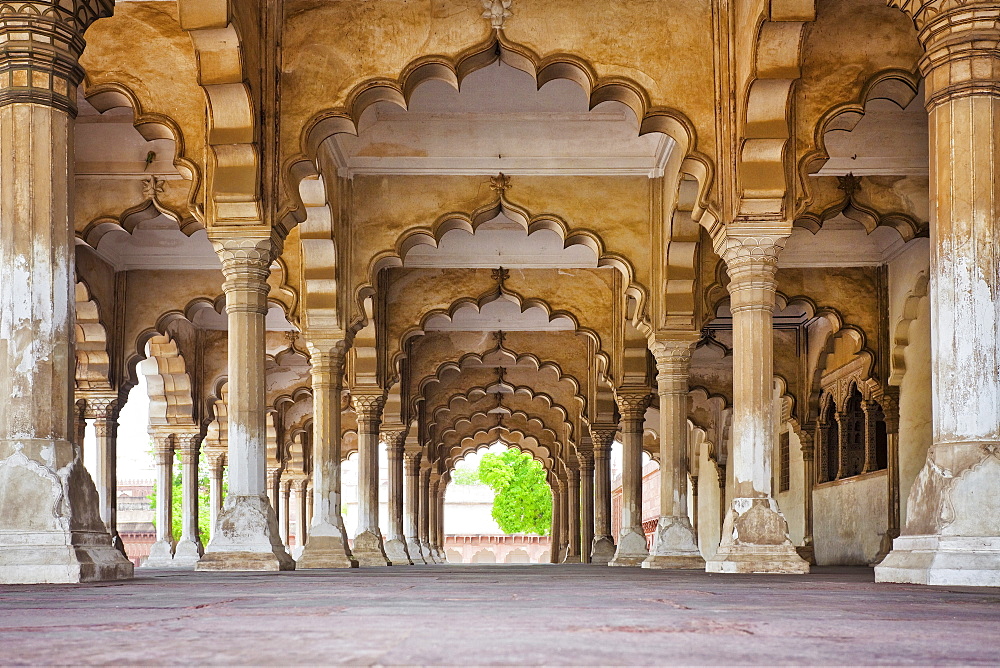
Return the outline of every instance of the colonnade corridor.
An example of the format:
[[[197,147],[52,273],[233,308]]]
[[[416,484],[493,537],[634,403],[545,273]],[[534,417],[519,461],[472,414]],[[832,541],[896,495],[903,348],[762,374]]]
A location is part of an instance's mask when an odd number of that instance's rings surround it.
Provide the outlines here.
[[[141,573],[130,582],[96,586],[4,588],[0,617],[0,639],[5,655],[27,664],[52,664],[73,653],[75,664],[164,665],[491,665],[759,665],[994,664],[996,643],[985,643],[1000,621],[996,593],[984,588],[931,588],[909,585],[875,585],[867,568],[821,568],[807,576],[722,576],[690,571],[660,572],[643,569],[615,569],[578,565],[437,565],[402,569],[302,570],[289,573],[228,574],[163,571]]]
[[[1000,0],[22,0],[0,3],[0,611],[7,647],[55,663],[127,657],[141,664],[203,620],[212,662],[303,661],[332,661],[477,662],[473,637],[499,662],[794,661],[974,662],[992,647],[1000,562]],[[449,529],[464,458],[497,445],[515,452],[532,485],[508,470],[494,478],[494,532]],[[495,625],[507,636],[468,636]],[[95,642],[105,632],[131,642]],[[138,480],[137,453],[150,465]]]

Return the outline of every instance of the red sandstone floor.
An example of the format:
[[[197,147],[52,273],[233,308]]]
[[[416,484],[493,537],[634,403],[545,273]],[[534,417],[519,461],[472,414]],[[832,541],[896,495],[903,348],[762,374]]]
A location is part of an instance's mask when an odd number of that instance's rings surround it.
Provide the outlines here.
[[[1000,590],[983,588],[942,588],[873,584],[870,569],[823,570],[808,576],[730,576],[582,566],[513,566],[455,565],[343,571],[305,571],[277,574],[226,574],[142,572],[129,583],[62,586],[0,586],[0,664],[282,665],[295,664],[595,664],[618,665],[707,664],[1000,664]]]

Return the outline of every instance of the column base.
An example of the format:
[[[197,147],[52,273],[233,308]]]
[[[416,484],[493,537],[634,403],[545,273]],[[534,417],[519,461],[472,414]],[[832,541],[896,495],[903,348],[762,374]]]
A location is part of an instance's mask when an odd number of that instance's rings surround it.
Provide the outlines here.
[[[0,584],[73,583],[132,579],[134,565],[112,546],[112,537],[98,515],[99,499],[95,485],[68,440],[23,439],[19,440],[0,440],[0,545]],[[54,471],[50,466],[51,461],[69,461]]]
[[[297,569],[344,568],[355,568],[359,566],[349,547],[343,527],[325,523],[313,525],[310,529],[306,541],[306,545],[300,549],[300,554],[296,565]]]
[[[173,542],[160,540],[155,542],[150,548],[150,552],[148,558],[142,563],[142,568],[151,568],[158,569],[174,567],[173,554]]]
[[[7,535],[0,534],[0,584],[59,584],[122,580],[131,579],[134,575],[134,565],[110,544],[110,536],[103,532],[54,532],[16,532],[17,544],[11,544],[8,539],[13,536],[13,531]]]
[[[894,539],[894,548],[874,570],[876,582],[956,586],[983,586],[1000,587],[1000,537],[974,537],[918,536],[905,535]]]
[[[814,545],[810,544],[795,547],[796,551],[803,560],[810,564],[810,566],[816,565],[815,552]]]
[[[276,518],[267,497],[263,495],[245,496],[229,495],[218,518],[216,530],[203,556],[196,565],[197,571],[269,571],[294,570],[295,563],[285,550],[280,540]]]
[[[611,536],[595,536],[592,545],[591,563],[599,565],[608,565],[610,561],[614,558],[616,550],[615,544]]]
[[[696,543],[694,531],[687,517],[673,517],[661,516],[658,521],[657,529],[652,553],[641,564],[643,568],[662,569],[691,569],[704,570],[705,562]]]
[[[437,563],[442,564],[447,564],[448,562],[445,552],[439,547],[435,550],[435,556],[438,560]]]
[[[401,539],[396,538],[385,541],[384,547],[385,555],[392,565],[413,565],[413,561],[411,560],[407,550],[407,544]]]
[[[562,563],[567,564],[578,564],[583,562],[581,555],[567,554],[565,558],[563,559]]]
[[[649,555],[645,535],[633,528],[624,530],[619,538],[617,549],[613,558],[608,564],[609,566],[640,567],[642,563]]]
[[[418,539],[411,537],[407,539],[407,551],[411,558],[412,561],[415,565],[426,564]]]
[[[716,555],[706,563],[706,572],[723,573],[804,574],[809,573],[809,564],[800,556],[788,537],[786,521],[773,498],[735,498],[724,522],[722,542]]]
[[[893,542],[895,537],[888,532],[886,532],[882,537],[879,550],[875,556],[869,564],[869,566],[874,567],[882,563],[887,555],[893,550]],[[806,555],[802,555],[802,550],[800,547],[800,553],[805,559]],[[815,563],[813,559],[810,563]]]
[[[112,531],[110,535],[111,535],[112,546],[117,550],[128,560],[128,556],[124,544],[120,536],[116,531]]]
[[[385,551],[381,535],[371,531],[365,531],[360,533],[354,538],[353,555],[361,567],[376,567],[391,566],[392,562],[388,558]]]
[[[204,553],[204,548],[200,542],[182,539],[177,545],[174,551],[173,566],[176,568],[194,568]]]

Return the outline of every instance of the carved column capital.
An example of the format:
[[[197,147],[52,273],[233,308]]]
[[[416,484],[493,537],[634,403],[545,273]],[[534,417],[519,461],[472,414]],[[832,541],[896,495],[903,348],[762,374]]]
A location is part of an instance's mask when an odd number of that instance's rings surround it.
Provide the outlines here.
[[[591,425],[590,430],[594,447],[594,457],[606,459],[609,455],[611,447],[618,430],[618,425]]]
[[[810,430],[804,429],[798,435],[800,442],[800,446],[804,462],[809,462],[814,460],[815,449],[814,438]]]
[[[221,261],[224,278],[223,289],[226,295],[226,313],[243,312],[267,314],[267,297],[270,287],[267,282],[270,271],[270,265],[278,250],[271,238],[226,238],[213,240],[213,245]]]
[[[623,422],[641,422],[644,420],[645,412],[652,400],[652,395],[650,391],[646,389],[621,389],[615,393],[615,397],[621,417]]]
[[[83,79],[84,73],[78,62],[85,45],[83,35],[89,25],[99,18],[111,16],[114,6],[113,0],[20,0],[15,3],[9,3],[0,8],[0,106],[15,103],[28,103],[55,107],[75,116],[76,110],[76,88]]]
[[[382,418],[382,412],[386,402],[386,396],[384,392],[379,394],[356,394],[352,392],[352,403],[357,416],[359,430],[366,429],[368,433],[378,433]]]
[[[403,455],[405,474],[408,476],[415,477],[420,475],[420,468],[422,453],[410,451],[404,451]]]
[[[581,474],[592,474],[595,466],[595,454],[593,450],[589,449],[577,449],[577,458]]]
[[[347,351],[347,345],[345,340],[326,341],[309,338],[307,345],[310,356],[312,383],[314,389],[325,389],[338,390],[342,387]]]
[[[174,437],[174,445],[176,452],[180,455],[182,462],[193,461],[197,461],[204,436],[200,431],[175,432]]]
[[[656,362],[658,391],[660,395],[675,393],[685,395],[688,391],[688,381],[691,356],[699,336],[698,332],[676,332],[658,338],[650,342],[649,348]]]
[[[387,447],[387,451],[390,456],[402,456],[407,434],[406,429],[391,429],[382,431],[381,436]]]
[[[948,100],[968,95],[1000,95],[1000,4],[994,0],[890,0],[889,5],[900,9],[913,19],[926,53],[918,65],[926,81],[925,105],[930,109]]]

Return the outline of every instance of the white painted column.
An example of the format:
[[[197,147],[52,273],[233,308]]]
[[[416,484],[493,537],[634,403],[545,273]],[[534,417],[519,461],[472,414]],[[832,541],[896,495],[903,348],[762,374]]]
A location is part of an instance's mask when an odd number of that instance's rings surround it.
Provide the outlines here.
[[[405,487],[405,534],[408,553],[415,564],[427,564],[422,552],[419,535],[420,515],[420,464],[421,454],[419,450],[411,451],[404,451]]]
[[[930,149],[932,386],[933,390],[933,440],[925,465],[910,490],[906,523],[891,552],[875,570],[876,581],[922,584],[1000,586],[1000,244],[1000,131],[1000,2],[983,0],[954,1],[930,0],[920,3],[889,3],[902,7],[914,19],[925,54],[919,65],[925,80],[925,102],[929,116]]]
[[[592,425],[590,430],[594,449],[594,535],[591,552],[591,563],[606,565],[614,558],[616,545],[612,535],[611,512],[611,474],[610,459],[611,449],[617,430],[617,425]]]
[[[124,555],[125,549],[117,530],[117,435],[120,406],[117,396],[104,396],[99,398],[95,397],[88,397],[86,404],[87,415],[94,420],[97,453],[96,462],[95,481],[98,493],[101,519],[111,536],[113,545]]]
[[[209,491],[210,500],[209,504],[210,516],[210,538],[215,536],[217,529],[219,517],[223,504],[223,478],[225,463],[225,455],[220,454],[209,457],[210,493]]]
[[[77,61],[85,46],[83,34],[92,19],[111,15],[112,0],[91,0],[85,12],[80,1],[69,0],[50,8],[51,3],[5,3],[0,22],[0,167],[0,394],[4,403],[0,421],[0,509],[17,508],[17,512],[5,514],[0,540],[0,583],[68,583],[131,578],[133,565],[115,548],[98,512],[96,487],[83,465],[81,451],[74,447],[74,391],[75,261],[73,207],[73,127],[78,84],[84,75]]]
[[[298,479],[295,490],[297,503],[296,524],[296,547],[303,551],[307,546],[310,534],[309,528],[310,524],[308,516],[308,511],[309,483],[307,478]],[[304,552],[300,557],[299,564],[302,560]]]
[[[198,525],[199,512],[198,503],[198,463],[203,435],[196,431],[176,434],[175,446],[180,457],[182,469],[182,509],[181,526],[182,534],[174,550],[174,566],[194,567],[204,552]]]
[[[615,395],[621,415],[622,450],[623,454],[622,483],[622,525],[615,556],[609,563],[610,566],[638,567],[649,555],[642,523],[642,445],[645,412],[651,401],[651,393],[645,389],[622,389]]]
[[[280,487],[280,504],[281,508],[279,516],[280,533],[283,544],[286,546],[286,550],[290,548],[290,514],[291,506],[290,502],[291,492],[291,480],[282,480]]]
[[[265,238],[217,238],[212,241],[222,262],[228,321],[228,447],[229,489],[213,536],[197,566],[198,570],[274,571],[294,569],[295,564],[281,543],[276,517],[266,494],[265,320],[267,305],[269,267],[277,249],[269,236]]]
[[[577,456],[580,472],[580,483],[579,496],[580,500],[581,554],[581,562],[590,564],[594,533],[594,456],[590,436],[584,436],[585,445],[578,446]]]
[[[404,511],[404,470],[403,451],[407,433],[404,429],[395,429],[383,432],[382,436],[387,448],[388,472],[388,536],[384,546],[387,558],[394,565],[414,565],[409,555],[403,529]]]
[[[359,519],[358,532],[354,539],[353,554],[363,568],[392,565],[385,552],[379,521],[379,460],[380,428],[386,397],[384,392],[366,394],[359,391],[352,391],[352,400],[357,417],[358,427],[358,507]]]
[[[697,332],[665,332],[649,345],[656,361],[659,404],[660,457],[660,514],[651,555],[641,563],[644,568],[675,569],[704,569],[705,562],[698,548],[696,535],[688,516],[687,490],[688,466],[687,420],[688,378],[692,349],[699,336]]]
[[[156,540],[150,549],[150,554],[142,566],[148,568],[169,568],[173,566],[173,557],[174,547],[172,502],[174,470],[174,436],[172,432],[158,431],[151,431],[150,435],[154,449],[153,453],[157,472],[155,522]]]
[[[733,321],[734,404],[732,418],[732,454],[728,463],[733,469],[734,487],[733,499],[725,518],[719,551],[705,566],[709,572],[750,573],[808,573],[809,565],[798,554],[788,537],[787,523],[772,495],[772,460],[776,436],[773,393],[773,309],[775,302],[777,259],[788,233],[787,226],[768,227],[765,221],[739,231],[734,224],[715,249],[727,264]]]
[[[326,338],[307,332],[310,355],[313,396],[313,473],[314,515],[309,532],[309,539],[297,561],[297,568],[349,568],[359,566],[350,549],[341,511],[342,391],[346,349],[344,341],[337,337]],[[300,523],[305,517],[305,500],[303,496],[301,508]],[[300,539],[297,545],[304,545]]]

